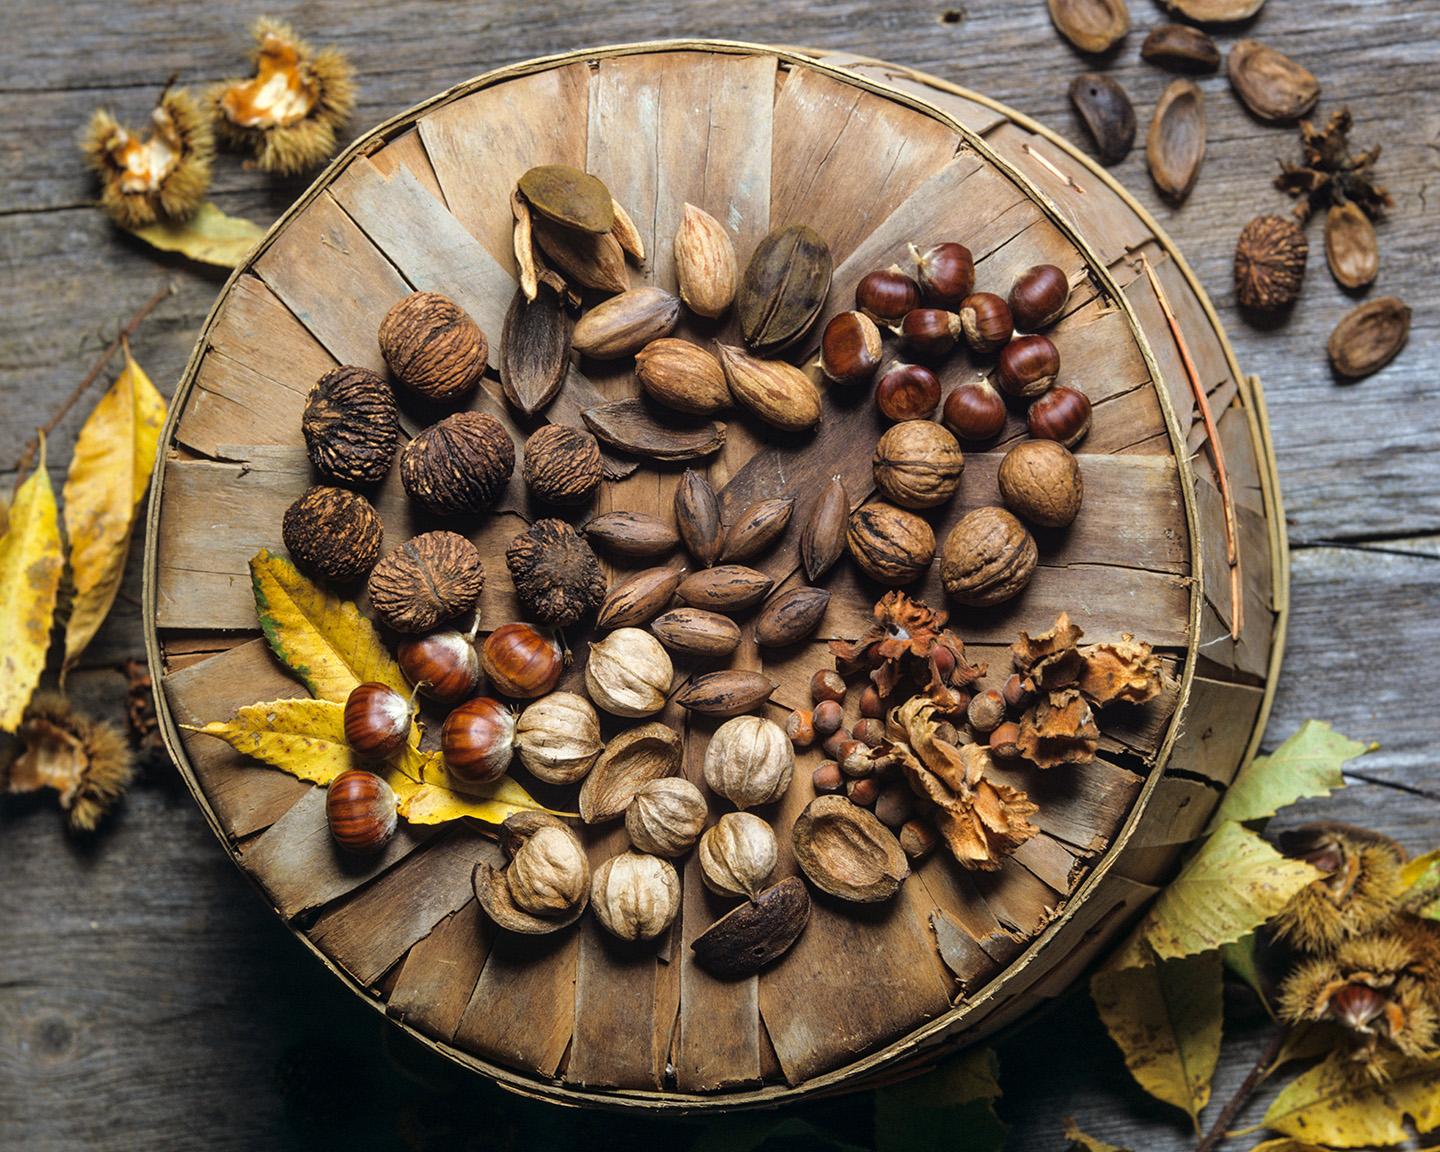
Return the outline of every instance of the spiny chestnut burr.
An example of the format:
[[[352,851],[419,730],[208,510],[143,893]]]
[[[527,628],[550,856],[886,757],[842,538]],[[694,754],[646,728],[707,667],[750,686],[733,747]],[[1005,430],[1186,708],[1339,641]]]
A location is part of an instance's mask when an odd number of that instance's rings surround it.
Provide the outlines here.
[[[410,682],[416,685],[422,695],[446,707],[452,707],[474,694],[479,682],[481,668],[473,631],[467,634],[454,629],[441,629],[427,634],[407,638],[398,645],[397,658],[402,671]]]
[[[441,738],[444,761],[451,774],[466,782],[479,783],[493,781],[504,773],[511,760],[515,743],[516,715],[502,704],[490,697],[477,697],[452,710],[444,722]]]
[[[917,282],[896,268],[868,272],[857,284],[855,294],[857,308],[878,324],[889,326],[898,324],[906,314],[921,304],[921,290]]]
[[[1064,310],[1070,291],[1068,278],[1062,269],[1052,264],[1042,264],[1031,267],[1018,277],[1012,287],[1007,302],[1016,328],[1022,331],[1033,332],[1054,322]]]
[[[1052,386],[1058,374],[1060,363],[1058,351],[1052,341],[1042,335],[1024,335],[1013,340],[1001,351],[997,367],[996,378],[1002,390],[1016,398],[1028,398],[1040,395]]]
[[[974,280],[974,265],[972,253],[962,244],[951,242],[942,242],[920,251],[914,243],[909,244],[909,249],[917,265],[917,277],[924,299],[935,308],[952,309],[971,293]]]
[[[480,656],[481,664],[492,688],[503,695],[514,698],[529,699],[543,696],[554,688],[563,672],[564,654],[553,635],[524,622],[514,622],[500,625],[485,639]]]
[[[411,726],[412,705],[403,695],[383,683],[365,681],[350,692],[343,710],[345,740],[355,751],[368,758],[383,759],[398,751],[405,743]]]
[[[975,441],[987,440],[999,435],[1005,425],[1007,414],[1005,402],[996,389],[985,378],[975,382],[963,384],[952,390],[946,397],[942,412],[942,424],[960,439]]]
[[[355,768],[343,771],[332,780],[326,790],[325,804],[327,821],[331,836],[341,848],[355,855],[370,855],[382,849],[394,835],[398,821],[396,798],[391,786],[381,777],[367,770]]]
[[[942,389],[939,380],[932,371],[920,365],[900,364],[887,371],[877,383],[875,393],[876,404],[887,418],[899,422],[928,419],[939,403]]]
[[[1028,413],[1027,422],[1030,435],[1037,439],[1055,440],[1070,448],[1085,436],[1091,426],[1092,410],[1091,402],[1083,392],[1064,386],[1055,386],[1031,404]]]
[[[964,336],[971,349],[977,353],[984,354],[996,352],[1006,345],[1013,334],[1014,324],[1010,309],[1005,300],[993,293],[982,292],[969,295],[961,302],[958,311]]]
[[[941,359],[950,353],[963,335],[963,328],[958,314],[941,309],[921,308],[907,312],[899,327],[900,334],[906,343],[918,356],[933,360]]]
[[[843,384],[853,384],[867,382],[877,369],[882,352],[882,338],[873,319],[858,311],[842,312],[827,323],[821,341],[820,364],[823,373],[832,381]]]

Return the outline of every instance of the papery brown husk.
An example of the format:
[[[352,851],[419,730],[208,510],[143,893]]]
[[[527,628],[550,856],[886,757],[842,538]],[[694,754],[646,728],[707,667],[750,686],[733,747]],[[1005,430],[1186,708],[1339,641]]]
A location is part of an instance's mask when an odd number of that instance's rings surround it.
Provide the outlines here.
[[[1077,683],[1080,692],[1095,705],[1102,708],[1117,701],[1135,704],[1142,704],[1158,696],[1163,688],[1163,678],[1159,661],[1148,644],[1134,641],[1130,634],[1123,634],[1120,642],[1103,642],[1081,648],[1078,653],[1081,663]]]
[[[1092,762],[1098,750],[1099,731],[1090,705],[1075,688],[1067,688],[1045,695],[1022,714],[1016,743],[1021,755],[1042,769],[1066,764],[1079,764]]]

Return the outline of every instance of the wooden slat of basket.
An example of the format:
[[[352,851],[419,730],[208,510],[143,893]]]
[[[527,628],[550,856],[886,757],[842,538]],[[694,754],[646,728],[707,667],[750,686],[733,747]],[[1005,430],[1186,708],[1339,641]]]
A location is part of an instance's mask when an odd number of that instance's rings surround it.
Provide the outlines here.
[[[288,438],[288,430],[299,426],[310,383],[297,372],[296,383],[303,384],[304,390],[278,384],[243,364],[212,350],[206,353],[197,371],[195,386],[186,404],[185,417],[176,428],[175,442],[205,456],[217,456],[219,443],[253,443]]]
[[[656,942],[648,941],[633,943],[619,941],[591,923],[580,927],[580,945],[576,972],[574,1033],[570,1058],[565,1071],[566,1082],[581,1086],[656,1090],[662,1085],[657,1075],[655,1013],[657,990]]]
[[[207,348],[245,365],[251,370],[267,377],[279,386],[306,392],[316,379],[338,363],[295,317],[258,276],[248,273],[237,278],[225,297],[224,305],[206,336]]]
[[[939,88],[918,78],[912,70],[844,52],[824,52],[816,54],[824,62],[912,95],[935,107],[977,135],[983,135],[992,128],[1007,121],[1005,114],[988,104]]]
[[[449,829],[426,845],[424,852],[413,853],[371,884],[325,908],[305,934],[309,940],[362,985],[371,985],[387,972],[416,942],[425,937],[445,918],[474,899],[470,876],[478,859],[485,859],[496,867],[504,864],[497,846],[464,829]]]
[[[1103,401],[1104,406],[1093,421],[1091,430],[1078,448],[1088,454],[1133,454],[1173,456],[1173,449],[1167,432],[1152,431],[1165,423],[1154,387],[1148,384]]]
[[[943,963],[957,982],[961,995],[972,993],[989,981],[1001,968],[1002,964],[987,953],[976,940],[942,909],[937,909],[930,914],[930,927],[935,936],[937,950]]]
[[[1228,468],[1231,474],[1232,495],[1238,505],[1243,505],[1264,516],[1264,491],[1261,481],[1259,460],[1244,406],[1235,403],[1217,416],[1217,428]]]
[[[1223,383],[1235,384],[1228,359],[1218,333],[1212,325],[1190,282],[1174,258],[1151,263],[1184,335],[1184,343],[1202,384],[1209,393]],[[1212,401],[1212,411],[1217,417],[1226,405],[1227,401]]]
[[[1067,896],[1073,892],[1087,870],[1079,856],[1051,837],[1042,832],[1021,844],[1011,856],[1039,880],[1060,895]]]
[[[572,929],[543,936],[526,936],[505,932],[497,932],[478,980],[455,1033],[455,1043],[462,1048],[505,1065],[549,1078],[555,1075],[568,1048],[573,1030],[578,932]]]
[[[410,948],[386,1004],[387,1014],[445,1042],[452,1039],[478,980],[497,930],[474,898]]]
[[[941,848],[924,861],[916,872],[929,898],[929,904],[945,917],[951,929],[965,934],[997,965],[1009,964],[1023,950],[1024,942],[1021,937],[1002,924],[976,887],[971,872],[962,868]]]
[[[1017,761],[1008,763],[996,762],[991,774],[994,779],[1025,791],[1039,806],[1039,810],[1031,819],[1042,831],[1088,854],[1106,849],[1131,809],[1144,783],[1144,778],[1098,758],[1087,764],[1067,766],[1059,770],[1046,770]]]
[[[1161,656],[1161,666],[1164,682],[1160,694],[1142,706],[1110,708],[1103,717],[1100,750],[1103,755],[1125,751],[1138,753],[1149,766],[1154,764],[1167,733],[1178,702],[1184,659]]]
[[[384,176],[391,177],[402,167],[410,172],[416,180],[442,204],[448,208],[448,204],[417,128],[413,128],[368,155],[368,159]]]
[[[975,873],[971,881],[985,902],[1002,924],[1018,935],[1029,939],[1037,934],[1057,916],[1065,897],[1011,858],[1004,858],[996,871]]]

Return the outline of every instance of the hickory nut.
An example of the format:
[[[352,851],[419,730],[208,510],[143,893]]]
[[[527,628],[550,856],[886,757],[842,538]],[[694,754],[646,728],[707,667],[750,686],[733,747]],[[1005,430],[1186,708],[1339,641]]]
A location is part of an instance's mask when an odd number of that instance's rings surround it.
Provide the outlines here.
[[[625,812],[625,827],[635,849],[662,857],[675,857],[684,853],[696,842],[704,828],[708,809],[703,795],[697,787],[685,778],[676,776],[652,781],[638,790]]]
[[[766,821],[750,812],[725,813],[700,839],[697,856],[705,886],[720,896],[757,898],[773,872],[778,858],[778,845],[774,831]]]
[[[656,638],[639,628],[619,628],[591,646],[585,672],[586,689],[592,701],[600,708],[614,715],[635,718],[653,714],[663,708],[673,677],[673,665],[664,648]]]
[[[555,784],[573,783],[585,777],[604,749],[597,715],[593,706],[581,696],[567,692],[555,692],[532,703],[521,713],[515,728],[516,749],[524,766],[538,779]]]
[[[707,747],[703,765],[704,779],[710,788],[742,809],[771,802],[780,798],[789,787],[795,764],[794,748],[782,728],[768,719],[751,715],[741,715],[726,721],[716,730]]]
[[[598,920],[607,931],[624,940],[653,939],[667,929],[679,911],[681,892],[679,877],[673,865],[657,856],[629,851],[606,861],[595,870],[591,885],[591,901]]]

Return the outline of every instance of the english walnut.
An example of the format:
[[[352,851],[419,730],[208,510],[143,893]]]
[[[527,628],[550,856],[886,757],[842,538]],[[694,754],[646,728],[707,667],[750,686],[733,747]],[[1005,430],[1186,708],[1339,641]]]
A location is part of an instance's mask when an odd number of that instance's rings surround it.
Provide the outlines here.
[[[933,530],[925,520],[916,514],[885,503],[870,503],[858,508],[849,519],[846,541],[850,551],[862,568],[877,581],[889,585],[903,585],[920,578],[928,568],[935,555],[935,540]]]
[[[1006,454],[998,470],[997,481],[1004,503],[1009,510],[1036,525],[1060,529],[1072,523],[1080,510],[1083,497],[1083,479],[1078,463],[1072,453],[1059,441],[1039,439],[1020,442]]]
[[[944,503],[954,495],[960,483],[964,460],[958,441],[949,431],[933,421],[916,419],[903,421],[892,426],[880,438],[872,459],[873,472],[876,485],[887,498],[904,508],[919,509],[934,507]]]
[[[1234,280],[1238,301],[1245,308],[1266,311],[1282,309],[1294,303],[1300,292],[1308,256],[1308,243],[1300,226],[1295,220],[1275,215],[1263,215],[1252,220],[1244,226],[1237,241],[1234,260]]]
[[[473,608],[485,583],[485,572],[477,548],[463,536],[449,531],[433,531],[413,538],[383,557],[372,570],[367,589],[373,606],[387,624],[401,633],[422,632]]]
[[[963,605],[990,606],[1015,596],[1029,583],[1037,565],[1038,553],[1035,540],[1014,515],[999,507],[982,507],[967,514],[951,531],[943,545],[940,575],[946,592]]]
[[[479,512],[490,505],[499,495],[514,472],[515,448],[506,429],[494,417],[474,411],[455,412],[420,432],[402,451],[400,465],[401,482],[410,496],[437,516]]]
[[[401,383],[426,399],[447,402],[473,391],[484,371],[488,353],[487,338],[466,311],[445,296],[432,292],[416,292],[398,301],[384,316],[379,331],[380,348],[387,364]]]
[[[565,505],[583,504],[595,493],[604,477],[599,443],[589,432],[564,424],[548,424],[535,431],[524,445],[522,475],[527,486],[535,496],[551,503]]]
[[[529,613],[542,622],[562,627],[574,623],[597,607],[604,598],[607,586],[604,574],[593,551],[568,523],[555,519],[538,520],[527,530],[515,537],[506,552],[506,561],[518,597]]]
[[[365,498],[347,489],[325,486],[313,486],[305,491],[285,512],[282,524],[282,536],[285,546],[298,565],[326,580],[342,583],[360,578],[370,571],[381,553],[383,530],[379,515]]]
[[[344,365],[323,375],[309,393],[302,416],[302,431],[312,464],[327,479],[341,484],[362,485],[382,480],[389,469],[397,448],[399,425],[397,405],[390,385],[378,374],[363,367]]]

